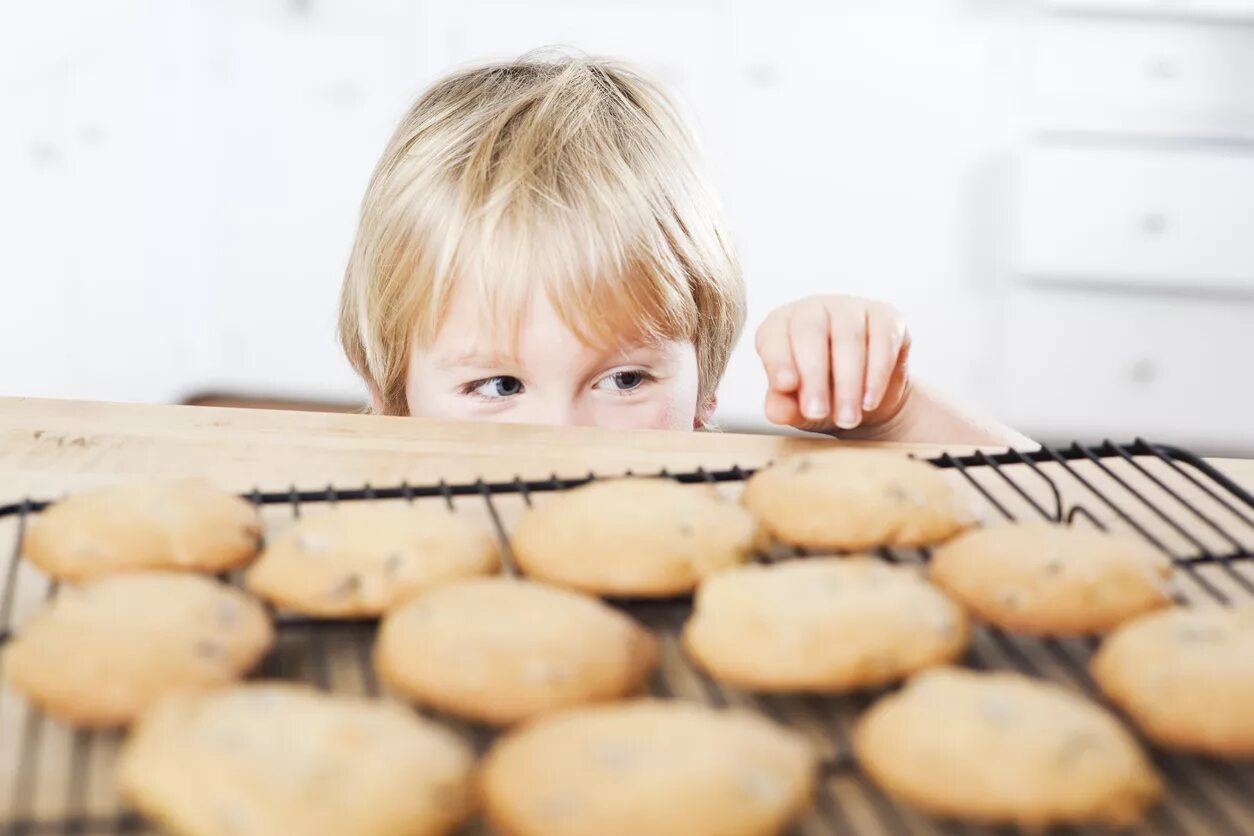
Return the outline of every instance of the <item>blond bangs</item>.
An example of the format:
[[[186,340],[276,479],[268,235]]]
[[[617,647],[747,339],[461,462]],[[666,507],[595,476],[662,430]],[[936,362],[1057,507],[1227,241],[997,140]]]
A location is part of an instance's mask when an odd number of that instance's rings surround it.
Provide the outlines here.
[[[553,307],[563,324],[585,344],[608,352],[632,344],[654,344],[669,340],[696,341],[700,314],[687,277],[668,250],[654,223],[622,224],[622,214],[588,214],[575,221],[541,217],[537,212],[518,212],[504,223],[468,225],[447,271],[428,282],[429,291],[416,317],[413,338],[423,348],[432,342],[442,327],[455,292],[477,301],[484,326],[517,351],[523,321],[539,292]],[[586,218],[598,217],[601,223],[587,223]]]
[[[739,267],[724,235],[717,202],[706,181],[690,138],[667,100],[656,88],[624,69],[602,62],[564,57],[489,66],[455,75],[436,85],[415,105],[394,136],[368,188],[341,301],[340,335],[350,359],[370,384],[385,413],[405,414],[404,388],[410,345],[429,346],[443,325],[456,293],[477,301],[486,324],[517,348],[527,307],[542,291],[565,325],[586,345],[611,350],[629,343],[691,340],[697,348],[701,398],[711,398],[744,319],[744,290]]]

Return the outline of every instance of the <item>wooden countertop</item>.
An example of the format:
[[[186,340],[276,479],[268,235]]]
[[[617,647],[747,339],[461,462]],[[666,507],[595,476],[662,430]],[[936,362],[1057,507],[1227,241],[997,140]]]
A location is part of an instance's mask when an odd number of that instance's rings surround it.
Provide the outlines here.
[[[829,439],[722,433],[678,433],[451,422],[378,416],[14,398],[0,398],[0,505],[26,496],[48,498],[91,485],[156,477],[203,476],[230,490],[316,488],[331,483],[343,487],[483,478],[488,480],[582,475],[591,470],[606,474],[635,470],[747,467],[808,447],[840,443]],[[1254,460],[1212,460],[1239,484],[1254,489]],[[927,454],[969,451],[962,446],[890,445]]]

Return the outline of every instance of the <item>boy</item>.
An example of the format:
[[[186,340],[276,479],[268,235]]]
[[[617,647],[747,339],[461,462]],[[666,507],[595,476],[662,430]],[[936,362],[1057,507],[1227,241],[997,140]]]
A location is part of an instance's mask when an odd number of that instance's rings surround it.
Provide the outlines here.
[[[594,59],[532,56],[455,73],[431,87],[408,112],[384,152],[368,187],[341,297],[340,336],[348,357],[368,385],[375,412],[397,415],[643,428],[702,429],[716,407],[716,389],[744,320],[744,284],[719,209],[693,141],[665,94],[623,66]],[[911,343],[902,319],[890,306],[849,297],[825,296],[806,299],[773,311],[757,332],[757,348],[770,378],[765,414],[775,423],[856,438],[1019,445],[1028,441],[1005,427],[977,422],[911,384],[905,367]]]

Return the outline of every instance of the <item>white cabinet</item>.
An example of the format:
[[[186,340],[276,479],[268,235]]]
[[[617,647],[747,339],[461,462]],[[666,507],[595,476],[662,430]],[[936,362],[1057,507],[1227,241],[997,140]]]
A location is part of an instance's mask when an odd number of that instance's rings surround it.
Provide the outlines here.
[[[61,126],[64,112],[64,79],[60,76],[46,76],[34,83],[0,90],[0,247],[0,345],[4,359],[0,363],[0,391],[49,396],[64,392],[73,380],[73,372],[64,361],[64,346],[74,327],[67,315],[69,300],[62,209],[68,186]]]
[[[339,288],[356,227],[358,209],[371,172],[398,120],[421,86],[413,53],[416,29],[408,3],[373,4],[347,0],[308,3],[241,3],[216,18],[213,130],[217,138],[221,204],[216,206],[225,278],[217,286],[217,315],[222,327],[214,376],[201,385],[268,393],[339,397],[361,391],[334,338]]]
[[[145,257],[145,240],[156,232],[145,223],[145,202],[151,176],[144,124],[147,112],[134,56],[126,41],[106,40],[54,66],[39,69],[33,82],[0,93],[6,118],[0,136],[0,226],[4,257],[0,273],[0,325],[5,355],[14,359],[0,366],[0,393],[148,400],[170,397],[174,375],[187,372],[187,330],[168,326],[183,317],[181,275],[155,271]]]
[[[146,0],[41,0],[37,4],[12,1],[0,3],[0,86],[11,84],[27,85],[47,75],[60,71],[81,58],[114,47],[130,38],[136,30],[136,22],[141,17]]]
[[[1007,150],[1022,132],[1017,106],[1023,85],[1021,52],[1024,24],[1013,3],[955,15],[951,5],[928,2],[801,4],[733,3],[725,83],[734,93],[722,136],[711,139],[746,270],[752,326],[778,305],[815,293],[850,293],[889,300],[903,310],[919,341],[914,366],[921,378],[964,402],[996,408],[989,310],[991,289],[1002,283],[996,252],[1008,228],[1003,223]],[[764,384],[749,332],[734,357],[725,388],[726,422],[761,421]]]
[[[1254,26],[1226,26],[1169,21],[1062,17],[1046,21],[1038,33],[1033,89],[1038,102],[1040,127],[1052,130],[1254,139]]]
[[[65,262],[68,297],[61,322],[69,325],[63,349],[68,351],[68,364],[78,372],[83,397],[160,398],[148,383],[161,378],[152,372],[167,359],[176,363],[181,357],[182,332],[168,333],[151,325],[162,314],[153,299],[172,300],[170,277],[145,271],[142,258],[144,159],[141,100],[134,94],[137,78],[135,61],[124,47],[74,61],[65,69],[65,117],[61,135],[68,186],[61,201],[61,238],[59,244]],[[179,315],[171,310],[163,315],[168,319]]]
[[[1213,448],[1254,450],[1248,360],[1254,353],[1254,48],[1254,0],[1055,0],[1045,4],[1032,55],[1031,139],[1017,156],[1010,261],[1016,280],[1009,292],[1000,340],[1004,347],[1004,390],[1009,414],[1026,429],[1052,439],[1135,433]]]
[[[1125,295],[1024,290],[1010,296],[1002,322],[1008,417],[1029,432],[1045,433],[1051,438],[1077,437],[1095,440],[1109,434],[1125,440],[1133,431],[1154,440],[1232,449],[1247,449],[1254,444],[1254,387],[1250,386],[1249,360],[1254,356],[1254,303],[1219,304],[1175,298],[1138,298]]]
[[[1254,291],[1254,152],[1241,150],[1209,151],[1116,148],[1108,146],[1043,146],[1025,152],[1018,174],[1017,268],[1032,280],[1115,284],[1139,287],[1212,288]]]
[[[0,57],[0,236],[4,241],[1,349],[28,359],[0,367],[0,393],[128,400],[176,400],[208,387],[339,397],[360,391],[336,343],[334,324],[339,284],[366,179],[399,115],[422,83],[415,72],[416,6],[412,1],[316,0],[305,1],[121,0],[109,3],[60,2],[0,11],[0,45],[14,47]]]

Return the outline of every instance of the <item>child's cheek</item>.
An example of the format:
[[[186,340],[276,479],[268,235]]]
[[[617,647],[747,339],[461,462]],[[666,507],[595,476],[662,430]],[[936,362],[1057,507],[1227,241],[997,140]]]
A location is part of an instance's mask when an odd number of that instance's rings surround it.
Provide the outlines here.
[[[598,426],[627,429],[692,430],[695,411],[693,402],[695,395],[688,397],[673,387],[660,387],[641,398],[604,401],[598,404],[596,416],[592,423]]]

